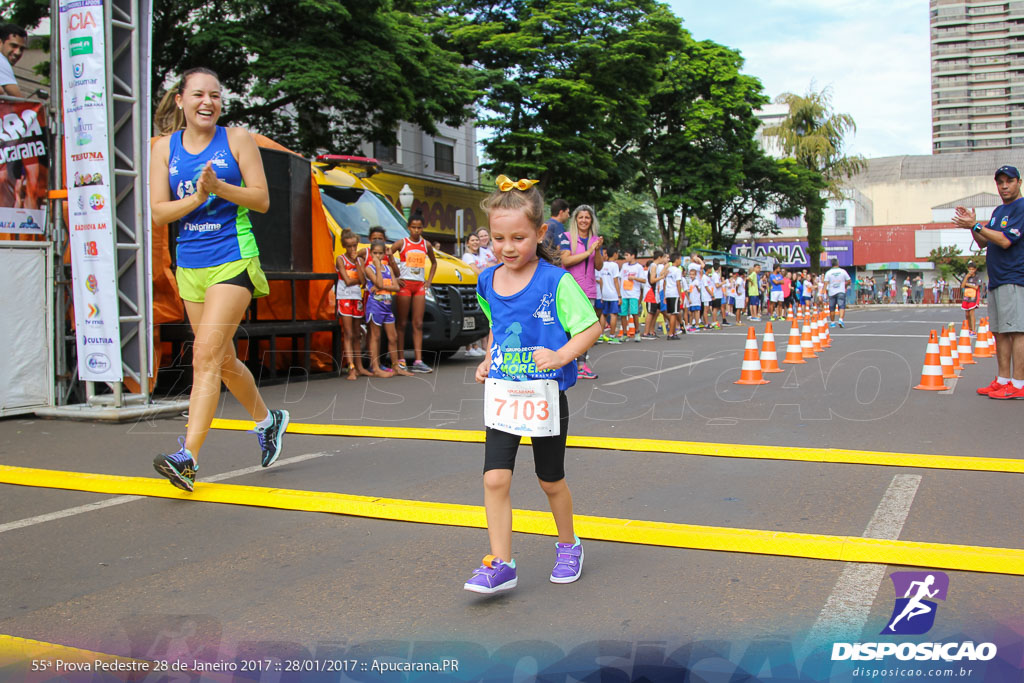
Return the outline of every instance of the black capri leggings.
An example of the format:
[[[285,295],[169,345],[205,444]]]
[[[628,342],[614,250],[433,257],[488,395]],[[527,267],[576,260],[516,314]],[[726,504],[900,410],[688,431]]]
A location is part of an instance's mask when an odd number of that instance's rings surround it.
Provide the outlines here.
[[[569,418],[568,404],[565,392],[559,391],[560,432],[557,436],[532,438],[536,474],[539,479],[546,482],[556,482],[564,479],[564,460]],[[487,427],[486,432],[484,473],[490,470],[499,469],[514,470],[516,455],[522,437]]]

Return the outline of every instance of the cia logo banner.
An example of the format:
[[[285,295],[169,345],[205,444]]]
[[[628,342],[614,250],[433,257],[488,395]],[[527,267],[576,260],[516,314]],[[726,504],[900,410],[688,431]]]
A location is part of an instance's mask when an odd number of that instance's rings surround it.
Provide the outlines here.
[[[928,632],[934,624],[938,607],[936,600],[945,601],[948,593],[949,579],[945,573],[936,571],[926,572],[894,572],[890,576],[894,585],[896,597],[893,611],[885,628],[881,631],[881,635],[920,635]]]
[[[59,23],[61,43],[62,87],[65,130],[65,166],[69,180],[68,203],[79,377],[92,381],[121,381],[123,377],[120,350],[119,310],[113,208],[110,171],[106,94],[108,86],[105,62],[104,0],[60,0]]]

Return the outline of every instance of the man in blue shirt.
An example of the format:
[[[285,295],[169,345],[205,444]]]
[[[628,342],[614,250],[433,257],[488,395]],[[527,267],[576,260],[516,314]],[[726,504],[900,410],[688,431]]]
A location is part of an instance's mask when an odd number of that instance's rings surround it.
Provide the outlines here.
[[[565,228],[564,224],[568,219],[570,215],[570,208],[568,203],[565,199],[557,198],[551,202],[551,217],[546,221],[547,229],[544,240],[544,244],[548,247],[551,252],[556,255],[559,253],[559,243],[562,236],[565,232]]]
[[[784,309],[784,293],[782,284],[785,276],[781,273],[781,266],[777,261],[773,267],[773,271],[769,277],[770,289],[770,313],[769,320],[785,320]]]
[[[1021,177],[1018,169],[1012,166],[1003,166],[995,172],[997,190],[1003,204],[994,210],[989,221],[984,225],[976,220],[975,210],[956,207],[954,221],[959,227],[972,230],[974,240],[980,246],[987,247],[986,262],[989,278],[989,309],[990,329],[994,332],[997,344],[997,377],[991,384],[978,390],[979,394],[998,399],[1024,398],[1024,288],[1024,242],[1020,239],[1024,228],[1024,201],[1021,197]]]

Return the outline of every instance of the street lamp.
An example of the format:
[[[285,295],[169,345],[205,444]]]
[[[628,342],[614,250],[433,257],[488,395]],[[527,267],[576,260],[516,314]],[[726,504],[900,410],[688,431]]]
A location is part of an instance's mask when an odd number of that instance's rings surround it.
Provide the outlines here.
[[[415,198],[414,193],[407,182],[399,192],[399,199],[406,221],[410,219],[412,205]]]

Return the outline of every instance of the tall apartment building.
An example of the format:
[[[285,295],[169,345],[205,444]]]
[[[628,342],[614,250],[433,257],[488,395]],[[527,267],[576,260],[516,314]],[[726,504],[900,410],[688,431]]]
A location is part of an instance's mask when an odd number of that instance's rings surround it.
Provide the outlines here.
[[[1024,0],[930,0],[932,89],[933,153],[966,152],[1024,147]]]

